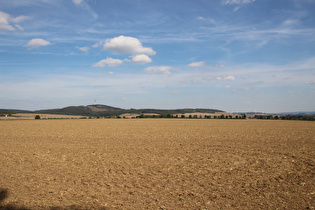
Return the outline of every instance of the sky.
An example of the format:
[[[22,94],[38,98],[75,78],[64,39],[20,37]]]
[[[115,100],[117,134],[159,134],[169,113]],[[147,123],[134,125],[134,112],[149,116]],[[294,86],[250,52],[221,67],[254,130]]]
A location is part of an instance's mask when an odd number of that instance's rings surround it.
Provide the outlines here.
[[[315,0],[121,0],[0,0],[0,108],[35,110],[94,104],[101,104],[129,109],[149,108],[164,109],[193,108],[210,108],[233,112],[242,112],[246,111],[267,112],[315,111]]]

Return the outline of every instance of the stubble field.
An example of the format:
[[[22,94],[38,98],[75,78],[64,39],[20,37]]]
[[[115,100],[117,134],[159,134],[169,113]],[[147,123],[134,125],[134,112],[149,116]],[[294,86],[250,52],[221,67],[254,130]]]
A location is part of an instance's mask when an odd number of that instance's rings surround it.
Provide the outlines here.
[[[102,119],[84,120],[30,120],[0,121],[0,209],[18,209],[22,208],[35,209],[172,209],[306,209],[315,209],[315,123],[299,121],[230,120],[182,119],[137,119],[133,120],[113,119]]]

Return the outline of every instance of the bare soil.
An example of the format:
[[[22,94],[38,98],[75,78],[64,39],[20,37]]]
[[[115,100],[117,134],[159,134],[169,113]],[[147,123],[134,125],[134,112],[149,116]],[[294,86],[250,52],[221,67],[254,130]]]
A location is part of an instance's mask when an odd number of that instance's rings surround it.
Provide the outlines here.
[[[172,209],[315,209],[315,123],[299,121],[230,120],[184,119],[136,119],[132,120],[120,119],[84,119],[79,120],[28,120],[0,121],[0,209]]]

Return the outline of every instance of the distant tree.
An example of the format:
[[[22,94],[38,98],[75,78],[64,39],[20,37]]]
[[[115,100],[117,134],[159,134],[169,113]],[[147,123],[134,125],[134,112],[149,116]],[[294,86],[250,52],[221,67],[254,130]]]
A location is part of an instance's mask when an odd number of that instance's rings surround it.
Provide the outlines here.
[[[40,115],[36,115],[35,118],[36,119],[41,119]]]
[[[229,118],[232,119],[232,115],[229,115]]]
[[[192,115],[189,115],[189,118],[192,118]]]
[[[217,116],[214,116],[214,119],[217,119]]]
[[[279,118],[279,116],[277,114],[274,118],[274,119],[278,120]]]
[[[219,117],[222,119],[224,119],[225,116],[223,114]]]
[[[185,118],[185,115],[181,115],[181,118]]]

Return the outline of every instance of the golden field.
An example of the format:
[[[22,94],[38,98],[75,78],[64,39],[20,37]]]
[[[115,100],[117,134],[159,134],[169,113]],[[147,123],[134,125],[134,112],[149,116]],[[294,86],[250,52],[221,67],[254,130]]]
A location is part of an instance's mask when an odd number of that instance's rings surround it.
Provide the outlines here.
[[[228,120],[184,119],[136,119],[132,120],[120,119],[74,119],[72,120],[28,120],[0,121],[0,209],[10,208],[15,209],[25,208],[34,209],[200,209],[315,209],[315,123],[300,121]]]

